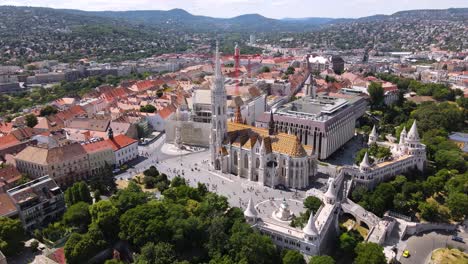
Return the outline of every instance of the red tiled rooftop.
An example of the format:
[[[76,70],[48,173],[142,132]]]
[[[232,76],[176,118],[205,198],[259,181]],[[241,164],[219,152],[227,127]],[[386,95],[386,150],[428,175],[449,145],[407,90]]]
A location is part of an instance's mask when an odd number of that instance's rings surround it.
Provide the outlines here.
[[[13,128],[13,124],[10,122],[6,123],[2,122],[1,124],[0,122],[0,133],[9,134],[12,130]]]
[[[94,142],[86,144],[83,144],[83,147],[87,153],[93,153],[105,150],[106,149],[113,149],[113,146],[106,140],[107,141],[102,141]]]
[[[20,141],[13,135],[11,134],[6,136],[0,137],[0,149],[2,149],[10,147],[20,143]]]
[[[12,214],[17,210],[12,200],[7,193],[0,193],[0,216],[8,216]]]
[[[128,146],[137,142],[138,141],[134,139],[122,134],[118,135],[113,137],[115,138],[111,139],[107,139],[106,142],[108,142],[111,146],[114,151],[116,151],[123,148]]]
[[[2,168],[0,168],[0,186],[2,186],[2,183],[3,185],[5,180],[8,183],[12,183],[20,179],[21,177],[21,173],[17,170],[15,166],[13,166],[9,165],[11,166],[6,166]]]
[[[170,105],[164,108],[159,111],[158,110],[158,114],[162,117],[160,118],[165,119],[167,118],[173,113],[177,110],[176,109],[173,105]]]

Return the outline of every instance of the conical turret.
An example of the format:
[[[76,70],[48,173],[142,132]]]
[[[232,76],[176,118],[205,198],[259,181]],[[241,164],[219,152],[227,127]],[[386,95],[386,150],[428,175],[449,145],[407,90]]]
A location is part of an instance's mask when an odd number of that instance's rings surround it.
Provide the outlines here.
[[[303,229],[304,235],[305,233],[305,238],[311,240],[309,239],[315,237],[319,235],[317,228],[315,224],[315,218],[313,212],[311,212],[307,224]]]
[[[252,199],[253,198],[249,198],[248,204],[246,210],[244,211],[244,215],[246,218],[255,219],[258,215],[258,213],[254,206]]]
[[[378,136],[377,129],[376,131],[376,126],[374,125],[372,130],[370,134],[369,135],[368,143],[369,145],[377,142]]]
[[[336,199],[335,188],[334,184],[334,180],[330,179],[329,181],[329,185],[327,191],[324,196],[325,196],[326,202],[330,204],[334,204]]]
[[[371,165],[369,161],[368,152],[366,152],[362,161],[360,164],[360,170],[363,171],[364,171],[370,168],[371,166]]]
[[[404,144],[407,136],[406,125],[401,132],[400,135],[399,145],[400,144]]]
[[[417,129],[416,120],[415,120],[407,136],[407,140],[410,141],[418,141],[420,140],[419,135]]]

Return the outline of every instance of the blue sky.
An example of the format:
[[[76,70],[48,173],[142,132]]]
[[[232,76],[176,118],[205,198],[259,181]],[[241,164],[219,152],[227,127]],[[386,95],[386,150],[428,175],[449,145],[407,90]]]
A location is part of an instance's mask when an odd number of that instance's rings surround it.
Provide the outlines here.
[[[0,0],[0,5],[6,5],[39,6],[57,8],[67,8],[87,10],[168,10],[174,8],[182,8],[196,15],[203,15],[217,17],[233,17],[241,14],[258,13],[268,17],[276,18],[293,17],[359,17],[377,14],[390,14],[401,10],[420,9],[443,9],[453,7],[468,7],[468,0]]]

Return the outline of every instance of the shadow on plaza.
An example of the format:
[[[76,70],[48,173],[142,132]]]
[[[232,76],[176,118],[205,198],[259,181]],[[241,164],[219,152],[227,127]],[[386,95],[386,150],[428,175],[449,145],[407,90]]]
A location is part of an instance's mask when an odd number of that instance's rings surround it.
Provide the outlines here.
[[[344,166],[346,165],[351,166],[354,164],[355,156],[359,150],[366,147],[366,143],[362,135],[359,134],[351,139],[345,144],[324,161],[333,165],[340,166]]]

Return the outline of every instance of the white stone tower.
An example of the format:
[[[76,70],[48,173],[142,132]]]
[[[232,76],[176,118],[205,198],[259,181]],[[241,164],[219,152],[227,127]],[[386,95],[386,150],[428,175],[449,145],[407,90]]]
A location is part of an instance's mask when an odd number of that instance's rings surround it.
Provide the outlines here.
[[[246,220],[249,224],[255,224],[257,220],[258,214],[257,210],[255,208],[252,198],[249,198],[248,204],[246,209],[244,212],[244,216]]]
[[[306,226],[303,228],[304,238],[307,241],[315,241],[318,239],[319,235],[318,229],[317,228],[315,224],[315,218],[313,212],[311,212],[311,213]]]
[[[405,155],[407,151],[406,145],[405,143],[407,135],[406,127],[404,127],[400,134],[400,137],[398,147],[398,155]]]
[[[216,43],[215,66],[215,70],[214,83],[212,89],[211,101],[212,109],[211,131],[210,138],[210,143],[211,161],[212,165],[215,170],[222,170],[222,154],[221,152],[222,144],[227,132],[227,114],[226,110],[227,98],[226,91],[224,85],[224,79],[222,74],[220,60],[218,42]]]
[[[418,170],[423,171],[425,166],[426,158],[426,149],[425,145],[421,144],[419,136],[417,129],[416,120],[415,120],[410,130],[407,135],[404,143],[407,149],[407,154],[415,156],[416,160],[416,166]]]
[[[370,171],[371,165],[369,161],[368,153],[366,152],[364,157],[361,163],[360,164],[359,168],[361,172],[366,172]]]
[[[376,126],[374,125],[372,130],[370,134],[369,135],[368,141],[368,145],[370,145],[377,142],[378,138],[378,132],[377,134]]]

